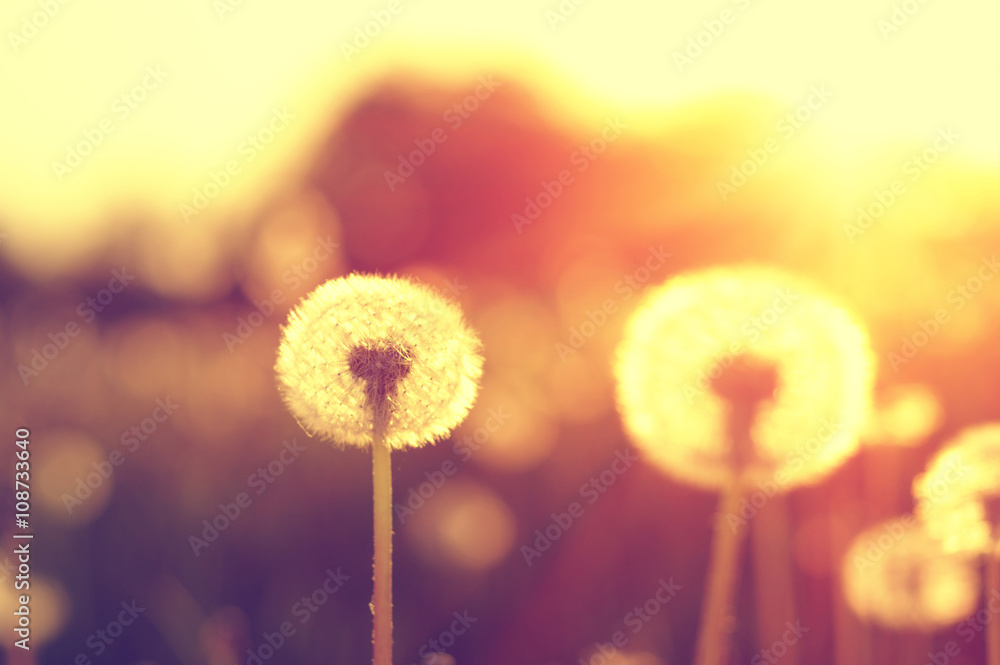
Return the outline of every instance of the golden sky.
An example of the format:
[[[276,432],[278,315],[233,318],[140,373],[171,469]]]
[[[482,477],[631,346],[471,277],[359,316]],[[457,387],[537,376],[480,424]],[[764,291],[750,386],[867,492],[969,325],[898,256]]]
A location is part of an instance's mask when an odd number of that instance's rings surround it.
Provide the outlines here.
[[[281,183],[293,180],[319,137],[370,81],[401,63],[448,78],[480,69],[535,77],[540,88],[554,89],[582,113],[626,112],[639,132],[662,124],[662,108],[723,93],[745,92],[770,98],[779,110],[794,112],[806,103],[809,131],[825,138],[829,159],[851,163],[887,145],[929,146],[940,129],[950,126],[959,138],[947,156],[995,164],[1000,155],[1000,46],[995,38],[1000,6],[986,0],[925,1],[850,0],[821,6],[789,0],[724,0],[689,3],[518,0],[483,5],[447,0],[385,0],[357,3],[331,3],[308,0],[180,0],[162,5],[124,0],[7,0],[0,11],[0,92],[0,231],[8,231],[4,252],[51,250],[53,238],[82,252],[116,216],[145,211],[166,225],[231,223]],[[192,206],[213,182],[222,186],[203,215],[185,215],[185,205]],[[373,35],[367,45],[356,36],[367,27]]]

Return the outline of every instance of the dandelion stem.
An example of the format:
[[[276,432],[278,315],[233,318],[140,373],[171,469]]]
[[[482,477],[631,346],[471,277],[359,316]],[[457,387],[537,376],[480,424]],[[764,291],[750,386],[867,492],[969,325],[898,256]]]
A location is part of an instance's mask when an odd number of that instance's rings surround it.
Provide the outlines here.
[[[731,455],[733,472],[729,487],[725,488],[715,520],[712,550],[709,565],[706,599],[703,606],[695,661],[697,665],[720,665],[725,661],[729,648],[730,635],[734,621],[733,607],[743,541],[748,527],[747,523],[739,524],[731,519],[738,514],[748,477],[747,469],[753,468],[756,462],[755,448],[751,430],[759,403],[772,397],[776,388],[777,374],[773,366],[744,357],[737,357],[729,368],[713,381],[713,390],[730,403],[728,430],[732,444]]]
[[[758,644],[769,645],[778,640],[787,628],[785,624],[789,618],[797,616],[791,555],[791,520],[787,498],[784,494],[776,494],[768,499],[767,505],[762,507],[753,518],[753,528],[749,530],[750,547],[753,563],[754,591]],[[787,644],[787,652],[782,658],[782,665],[796,665],[799,661],[799,648],[797,643]]]
[[[727,515],[737,515],[740,501],[743,496],[744,481],[738,476],[723,495],[716,515],[712,548],[709,565],[706,599],[703,605],[695,661],[696,665],[722,665],[727,655],[733,622],[732,609],[736,588],[741,550],[747,527],[733,528],[727,520]]]
[[[986,604],[990,603],[995,595],[1000,595],[1000,539],[995,539],[992,551],[986,555],[986,587]],[[1000,665],[1000,619],[987,622],[987,665]]]
[[[385,408],[374,408],[373,413],[373,462],[374,514],[374,590],[372,602],[373,622],[373,665],[392,665],[392,501],[390,451],[385,435],[389,412]]]

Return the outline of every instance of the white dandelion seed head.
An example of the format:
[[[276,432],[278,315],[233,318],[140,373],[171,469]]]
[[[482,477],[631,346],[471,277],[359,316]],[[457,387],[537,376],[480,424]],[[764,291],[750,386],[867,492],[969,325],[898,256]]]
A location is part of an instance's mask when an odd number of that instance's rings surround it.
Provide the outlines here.
[[[721,394],[715,380],[740,361],[773,368],[777,387],[757,408],[750,431],[756,463],[741,472],[776,484],[782,491],[819,480],[857,450],[859,434],[868,417],[874,380],[874,359],[865,330],[846,311],[830,302],[807,283],[782,271],[758,266],[715,268],[679,276],[650,291],[630,317],[616,355],[617,402],[627,432],[651,462],[679,480],[712,490],[727,486],[738,475],[735,446],[727,427],[731,405]]]
[[[340,444],[367,446],[373,442],[374,410],[384,408],[387,416],[386,441],[393,448],[417,447],[446,436],[464,419],[475,400],[483,363],[478,336],[466,325],[461,310],[428,287],[404,278],[354,274],[321,284],[291,311],[282,336],[275,367],[285,404],[302,427],[310,433]]]

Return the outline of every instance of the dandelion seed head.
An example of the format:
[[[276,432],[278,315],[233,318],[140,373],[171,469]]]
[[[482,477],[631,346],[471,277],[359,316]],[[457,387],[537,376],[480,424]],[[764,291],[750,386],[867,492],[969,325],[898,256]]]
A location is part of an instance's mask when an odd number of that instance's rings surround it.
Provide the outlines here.
[[[817,481],[854,453],[870,407],[874,362],[867,335],[853,317],[797,278],[770,268],[747,266],[736,268],[718,268],[679,276],[648,293],[629,320],[616,357],[617,401],[627,431],[654,464],[680,480],[713,490],[727,485],[737,472],[735,446],[727,426],[734,404],[719,393],[728,390],[724,374],[733,367],[750,367],[757,378],[744,386],[760,393],[769,369],[775,378],[773,392],[755,394],[756,406],[751,428],[754,465],[740,471],[772,480],[780,471],[782,489]]]
[[[842,575],[843,590],[848,604],[860,618],[894,629],[914,629],[927,632],[956,623],[972,613],[979,604],[980,588],[975,560],[967,556],[945,552],[940,541],[933,537],[918,523],[900,532],[899,519],[874,526],[858,535],[852,542],[842,562]]]
[[[289,315],[278,352],[276,370],[284,402],[306,431],[337,443],[365,446],[373,442],[374,410],[384,408],[387,414],[386,442],[394,448],[417,447],[445,436],[464,419],[475,399],[483,364],[478,336],[466,325],[460,309],[426,286],[403,278],[353,274],[324,283],[299,303]]]
[[[941,540],[948,551],[972,553],[988,553],[994,548],[998,529],[996,509],[1000,496],[1000,423],[990,423],[965,429],[943,447],[930,462],[925,472],[916,478],[913,485],[913,494],[917,504],[916,513],[926,522],[929,533]]]

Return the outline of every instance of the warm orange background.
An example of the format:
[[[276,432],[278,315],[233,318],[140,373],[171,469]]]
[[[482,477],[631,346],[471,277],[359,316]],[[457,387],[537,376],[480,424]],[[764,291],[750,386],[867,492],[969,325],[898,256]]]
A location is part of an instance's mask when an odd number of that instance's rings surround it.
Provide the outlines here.
[[[997,417],[1000,282],[993,261],[1000,239],[997,8],[987,2],[927,3],[900,19],[901,2],[851,2],[823,8],[782,0],[661,5],[649,2],[517,2],[485,7],[440,0],[365,3],[348,8],[320,2],[199,1],[152,8],[123,1],[59,2],[6,2],[0,14],[0,326],[2,483],[11,496],[14,430],[27,426],[32,432],[34,574],[51,586],[37,590],[36,663],[67,663],[83,652],[99,663],[239,663],[288,617],[292,605],[339,566],[351,579],[279,651],[272,662],[365,662],[370,656],[371,480],[368,456],[309,440],[281,405],[272,370],[281,325],[290,307],[320,282],[356,270],[414,275],[461,304],[485,342],[486,368],[478,404],[450,440],[393,457],[397,503],[451,463],[456,470],[414,516],[396,524],[396,662],[419,662],[418,649],[466,610],[479,620],[447,650],[458,663],[584,663],[667,578],[683,587],[616,658],[614,665],[658,665],[691,661],[716,496],[682,485],[644,462],[629,468],[540,559],[528,566],[521,550],[629,445],[614,406],[611,365],[625,319],[647,286],[699,267],[753,261],[780,266],[815,282],[866,323],[878,361],[875,415],[858,454],[824,482],[774,501],[746,555],[732,662],[749,662],[787,619],[811,628],[784,663],[917,662],[956,636],[951,626],[931,635],[865,626],[843,605],[838,558],[863,528],[913,510],[909,484],[937,447],[961,428]],[[194,555],[188,538],[239,494],[293,437],[307,448],[211,547]],[[99,657],[86,641],[134,598],[148,611]],[[116,450],[125,461],[70,515],[62,498]],[[180,406],[137,446],[128,435],[168,397]],[[981,637],[952,662],[981,662]],[[0,529],[8,559],[13,501]],[[759,561],[791,572],[779,584]],[[423,162],[404,177],[400,161]]]

